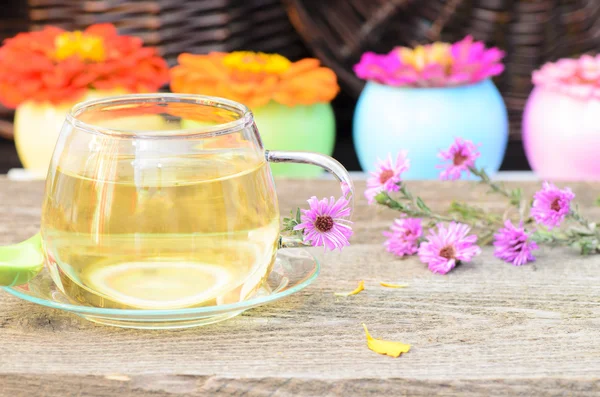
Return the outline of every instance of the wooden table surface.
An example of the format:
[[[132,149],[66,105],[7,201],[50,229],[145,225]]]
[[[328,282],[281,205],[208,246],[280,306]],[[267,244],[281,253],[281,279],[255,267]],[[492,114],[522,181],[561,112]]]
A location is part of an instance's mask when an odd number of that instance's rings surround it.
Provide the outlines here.
[[[535,264],[516,268],[494,258],[490,248],[470,264],[464,264],[446,276],[432,274],[415,258],[401,260],[383,251],[381,233],[397,214],[388,210],[367,206],[361,194],[356,206],[354,244],[342,252],[324,254],[321,276],[310,286],[292,297],[249,311],[229,321],[198,328],[169,331],[143,331],[95,325],[73,315],[28,303],[0,291],[0,393],[12,396],[201,396],[381,395],[600,396],[600,256],[583,258],[568,249],[542,249]],[[37,232],[43,189],[42,182],[13,182],[0,178],[0,245],[17,242]],[[470,200],[491,210],[502,210],[502,203],[473,183],[414,182],[410,185],[435,208],[445,208],[453,198]],[[336,184],[330,181],[281,181],[277,181],[282,212],[302,204],[309,194],[321,196],[338,195]],[[367,349],[362,323],[365,322],[375,337],[413,344],[412,351],[398,358],[379,355]],[[593,204],[600,191],[600,184],[571,184],[585,213],[600,219],[600,209]],[[333,292],[352,290],[363,279],[367,290],[355,296],[344,298],[334,296]],[[407,283],[410,287],[396,290],[382,288],[377,283],[382,280]],[[530,194],[539,186],[534,183],[521,184]]]

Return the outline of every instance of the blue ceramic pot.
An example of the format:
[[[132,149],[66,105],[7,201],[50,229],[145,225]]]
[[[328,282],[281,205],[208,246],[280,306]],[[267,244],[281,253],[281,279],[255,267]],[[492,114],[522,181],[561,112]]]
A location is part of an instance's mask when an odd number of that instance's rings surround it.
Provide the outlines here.
[[[498,170],[503,160],[508,140],[508,121],[506,107],[499,92],[490,79],[472,85],[443,88],[403,88],[386,86],[372,82],[368,82],[359,99],[354,116],[354,140],[359,160],[363,170],[370,171],[374,170],[377,159],[384,159],[390,152],[394,157],[400,150],[407,150],[411,163],[411,169],[403,175],[405,179],[438,179],[440,170],[435,167],[441,160],[437,157],[440,150],[448,148],[457,136],[478,144],[481,155],[477,162],[478,167],[484,167],[491,175]]]

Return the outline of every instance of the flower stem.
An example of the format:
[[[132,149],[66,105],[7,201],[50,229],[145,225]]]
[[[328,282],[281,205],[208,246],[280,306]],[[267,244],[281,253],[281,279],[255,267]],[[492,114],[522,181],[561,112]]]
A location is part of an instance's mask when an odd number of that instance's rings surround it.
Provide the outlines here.
[[[449,213],[457,216],[463,221],[470,224],[475,224],[479,222],[483,223],[484,226],[489,227],[502,226],[502,218],[494,214],[489,213],[481,208],[464,203],[454,201],[451,203]]]
[[[415,199],[405,187],[402,187],[400,192],[402,193],[402,198],[408,201],[410,203],[404,203],[391,197],[387,192],[380,192],[375,198],[378,203],[387,207],[401,212],[412,217],[433,219],[439,221],[456,221],[453,217],[446,216],[434,213],[426,206],[420,198]]]
[[[479,235],[478,242],[479,245],[484,246],[488,245],[492,243],[494,239],[494,232],[493,230],[489,230]]]
[[[579,213],[578,209],[573,210],[573,209],[568,214],[569,218],[582,225],[583,226],[588,229],[592,229],[591,226],[592,224]]]
[[[568,217],[572,220],[578,223],[584,227],[586,231],[581,231],[573,230],[574,233],[578,233],[581,236],[592,236],[597,240],[595,241],[600,241],[600,231],[597,227],[596,224],[589,221],[581,215],[577,206],[569,212]]]
[[[513,196],[512,191],[509,191],[502,185],[492,181],[483,168],[482,169],[478,169],[474,167],[469,167],[470,172],[477,177],[480,178],[480,182],[489,186],[493,192],[501,195],[512,200]]]
[[[506,189],[504,185],[499,183],[493,182],[483,168],[479,169],[472,167],[468,167],[471,173],[480,179],[480,183],[487,185],[493,193],[499,194],[509,199],[510,204],[518,210],[521,220],[526,221],[526,216],[527,208],[526,204],[522,198],[523,194],[522,189],[519,188],[511,190]]]
[[[563,233],[555,232],[548,231],[543,229],[538,229],[531,234],[531,239],[538,243],[551,245],[562,244],[570,245],[574,242],[572,238]]]

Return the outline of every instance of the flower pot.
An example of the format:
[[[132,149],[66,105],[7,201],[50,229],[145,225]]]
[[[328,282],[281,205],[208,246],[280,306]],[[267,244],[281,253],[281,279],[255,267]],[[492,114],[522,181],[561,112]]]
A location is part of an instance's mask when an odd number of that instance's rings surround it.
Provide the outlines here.
[[[395,155],[402,150],[407,150],[411,163],[410,170],[403,174],[404,179],[438,179],[440,170],[435,167],[439,163],[438,152],[449,147],[457,136],[479,145],[481,155],[477,161],[477,167],[484,167],[491,175],[498,170],[504,157],[508,140],[508,119],[505,105],[499,92],[491,80],[487,79],[476,84],[442,88],[405,88],[382,85],[371,81],[367,83],[359,99],[354,117],[354,141],[361,167],[367,171],[374,171],[377,159],[385,159],[389,153]]]
[[[595,180],[600,179],[600,157],[597,152],[600,145],[600,100],[591,98],[587,99],[571,96],[542,87],[535,87],[526,104],[523,121],[523,141],[526,155],[533,170],[543,179],[580,180]]]
[[[23,166],[38,177],[45,177],[47,172],[58,136],[67,114],[76,103],[88,100],[105,98],[126,93],[124,90],[91,90],[77,101],[63,103],[56,105],[49,102],[42,103],[27,101],[18,106],[15,113],[14,139],[18,154]],[[171,128],[160,115],[146,115],[122,119],[106,120],[105,127],[138,130],[148,129],[157,130]]]
[[[25,168],[40,176],[45,177],[54,149],[60,131],[67,114],[76,103],[86,100],[106,97],[123,93],[123,91],[90,91],[77,101],[63,103],[56,105],[49,102],[41,102],[27,101],[18,106],[15,112],[14,127],[14,139],[19,158]]]
[[[269,104],[252,109],[253,113],[265,147],[274,150],[311,151],[332,155],[335,141],[335,120],[332,108],[329,103],[318,103],[308,106],[302,105],[288,106],[272,101]],[[274,176],[297,177],[316,177],[322,173],[322,169],[308,165],[286,164],[270,164]]]

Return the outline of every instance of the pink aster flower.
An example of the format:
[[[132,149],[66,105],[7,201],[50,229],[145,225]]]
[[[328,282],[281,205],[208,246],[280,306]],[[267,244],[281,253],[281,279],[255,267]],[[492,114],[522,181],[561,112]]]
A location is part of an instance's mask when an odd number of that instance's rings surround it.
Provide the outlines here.
[[[395,220],[391,227],[391,231],[386,231],[382,234],[388,238],[384,244],[387,251],[401,257],[405,255],[413,255],[417,253],[418,249],[418,241],[422,234],[421,220],[418,218],[401,218]]]
[[[351,183],[341,182],[341,188],[343,196],[347,198],[351,195],[353,191],[353,186],[352,188]]]
[[[494,244],[495,248],[494,255],[498,258],[503,260],[516,266],[520,266],[535,260],[532,251],[538,249],[537,244],[529,239],[529,235],[524,229],[522,221],[517,228],[512,224],[510,220],[505,220],[505,227],[498,230],[494,237]]]
[[[569,188],[559,189],[553,184],[544,181],[542,190],[535,193],[534,198],[533,205],[531,209],[531,215],[538,224],[544,225],[551,229],[560,225],[570,212],[570,204],[575,196],[573,192]]]
[[[463,172],[469,173],[469,167],[474,167],[476,160],[480,155],[475,144],[468,140],[464,140],[461,138],[456,138],[453,144],[446,150],[440,151],[438,157],[445,161],[449,162],[446,164],[438,165],[437,168],[444,168],[440,175],[440,180],[458,180]]]
[[[334,196],[329,199],[325,198],[319,201],[314,195],[308,201],[310,208],[309,210],[302,210],[301,223],[294,227],[294,230],[303,230],[304,238],[307,242],[314,246],[323,246],[327,249],[332,250],[350,245],[348,240],[353,234],[351,227],[352,222],[346,219],[350,214],[349,201],[343,197],[339,198],[336,202]]]
[[[427,240],[420,245],[418,252],[421,261],[426,264],[433,273],[446,274],[456,266],[457,262],[470,262],[477,255],[481,253],[480,248],[476,245],[477,235],[468,235],[470,228],[469,226],[461,223],[452,222],[446,227],[440,223],[436,225],[438,230],[430,229]]]
[[[377,166],[377,170],[371,173],[371,177],[367,181],[367,188],[365,192],[365,196],[370,204],[375,203],[375,196],[383,191],[392,192],[400,191],[401,174],[409,169],[410,163],[406,156],[406,151],[401,151],[394,162],[394,161],[389,153],[388,159],[384,161],[379,160]]]

